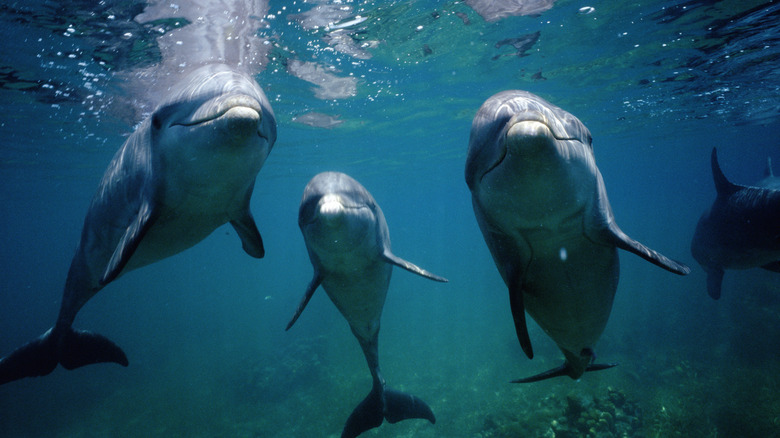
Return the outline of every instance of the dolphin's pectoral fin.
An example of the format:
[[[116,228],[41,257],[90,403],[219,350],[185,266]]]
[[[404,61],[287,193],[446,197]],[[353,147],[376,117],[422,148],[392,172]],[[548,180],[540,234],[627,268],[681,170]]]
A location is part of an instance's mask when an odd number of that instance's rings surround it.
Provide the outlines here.
[[[127,227],[124,234],[118,243],[100,281],[101,285],[105,285],[117,278],[132,256],[143,238],[155,221],[156,217],[152,203],[145,199],[141,204],[133,222]]]
[[[528,332],[522,294],[524,294],[520,288],[510,288],[509,294],[510,296],[510,306],[516,330],[518,340],[524,352],[529,359],[532,359],[534,355],[532,346]]]
[[[435,424],[436,420],[431,408],[421,399],[413,395],[390,389],[385,389],[385,418],[391,423],[395,423],[407,419],[425,419]]]
[[[303,298],[298,307],[295,314],[287,325],[286,330],[288,330],[292,327],[299,317],[311,298],[313,294],[322,282],[322,278],[317,271],[313,278],[309,284]]]
[[[264,247],[262,238],[251,213],[248,208],[247,208],[239,218],[230,221],[230,223],[240,237],[244,251],[251,256],[257,258],[264,258]]]
[[[67,332],[62,337],[60,350],[61,352],[59,361],[66,369],[71,370],[86,365],[105,362],[113,362],[126,367],[129,363],[125,353],[115,343],[104,336],[86,331],[74,330],[70,327]]]
[[[616,231],[612,233],[615,239],[615,243],[617,247],[633,253],[652,263],[673,273],[680,275],[686,275],[690,273],[691,269],[686,265],[671,259],[630,238],[615,225]]]
[[[383,390],[381,385],[375,385],[373,389],[353,411],[348,418],[341,435],[342,438],[354,438],[366,431],[379,426],[382,424],[384,416]]]
[[[584,229],[586,237],[597,243],[612,245],[635,254],[662,268],[679,275],[686,275],[690,273],[690,268],[686,265],[668,258],[631,238],[618,227],[608,200],[603,179],[600,173],[597,173],[597,189],[594,195],[594,207],[591,213],[585,217]]]
[[[707,288],[708,294],[712,299],[717,300],[721,297],[721,293],[722,282],[724,274],[724,270],[721,268],[711,268],[706,268],[707,276]]]
[[[768,270],[774,272],[780,272],[780,261],[775,261],[777,262],[772,262],[761,266],[763,269]]]
[[[564,364],[560,366],[536,375],[525,378],[514,380],[510,383],[529,383],[536,382],[562,376],[568,376],[575,380],[580,376],[574,377],[573,374],[574,372],[567,362],[564,362]],[[603,370],[617,366],[617,363],[611,364],[589,364],[585,370],[586,372]]]
[[[384,253],[382,254],[382,258],[389,263],[402,268],[413,273],[438,282],[448,282],[447,278],[440,277],[415,265],[392,254],[389,250],[385,249]]]
[[[524,352],[529,359],[533,359],[534,354],[527,328],[526,317],[524,306],[522,285],[518,275],[513,273],[515,270],[508,266],[505,271],[509,272],[508,278],[512,279],[508,285],[509,293],[510,307],[515,325],[517,338]]]
[[[124,352],[114,343],[103,336],[85,331],[76,331],[69,327],[61,330],[51,329],[43,335],[21,347],[0,360],[0,385],[8,382],[26,377],[35,377],[47,375],[53,371],[58,363],[62,364],[64,368],[70,370],[89,364],[104,362],[113,362],[128,367],[128,361]]]

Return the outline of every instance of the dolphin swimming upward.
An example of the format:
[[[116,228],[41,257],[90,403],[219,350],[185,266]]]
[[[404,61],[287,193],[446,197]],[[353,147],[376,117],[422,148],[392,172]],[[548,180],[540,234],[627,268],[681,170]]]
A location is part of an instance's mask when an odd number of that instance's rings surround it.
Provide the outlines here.
[[[465,172],[477,221],[497,267],[509,291],[511,309],[521,347],[530,359],[534,356],[526,325],[526,311],[556,343],[566,358],[562,366],[532,377],[514,381],[521,383],[565,375],[577,380],[585,371],[601,370],[615,365],[595,364],[593,348],[607,323],[619,277],[618,248],[629,251],[669,271],[683,275],[691,271],[688,267],[665,257],[629,237],[618,228],[608,201],[602,177],[595,163],[589,130],[573,115],[528,92],[516,90],[498,93],[484,102],[473,120]]]
[[[692,255],[707,273],[707,293],[714,299],[720,299],[724,269],[747,269],[757,267],[780,273],[780,178],[774,176],[769,159],[763,179],[752,186],[742,186],[729,182],[720,168],[717,157],[717,150],[713,148],[711,156],[711,166],[717,192],[717,196],[711,208],[702,215],[697,225],[691,246]]]
[[[378,355],[378,337],[381,315],[388,288],[393,265],[430,279],[442,282],[446,280],[396,256],[391,252],[388,228],[382,211],[368,191],[354,179],[342,173],[326,172],[316,175],[306,186],[299,210],[299,223],[314,270],[314,275],[294,316],[287,327],[288,331],[300,315],[316,289],[321,285],[349,324],[363,351],[373,378],[373,388],[366,398],[352,412],[342,432],[342,438],[353,438],[370,429],[380,426],[385,418],[392,423],[411,418],[426,419],[435,424],[434,414],[426,403],[415,396],[386,388],[380,371]]]
[[[128,361],[123,351],[110,340],[98,334],[73,329],[72,324],[81,307],[106,285],[128,271],[144,266],[180,252],[196,244],[221,225],[230,222],[241,239],[245,252],[258,259],[264,256],[262,240],[249,209],[249,202],[256,177],[276,140],[276,122],[268,100],[254,79],[220,63],[200,67],[177,86],[150,117],[143,122],[118,151],[109,165],[87,212],[79,244],[69,269],[58,319],[49,331],[0,360],[0,384],[25,377],[41,376],[51,373],[58,363],[68,369],[101,362],[114,362],[127,367]]]

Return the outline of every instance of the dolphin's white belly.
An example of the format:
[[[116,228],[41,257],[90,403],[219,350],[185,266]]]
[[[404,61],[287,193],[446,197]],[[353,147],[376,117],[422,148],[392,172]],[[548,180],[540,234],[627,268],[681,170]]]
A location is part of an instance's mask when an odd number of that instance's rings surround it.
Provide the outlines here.
[[[376,237],[377,233],[373,217],[367,209],[339,209],[331,218],[322,218],[302,228],[305,239],[310,250],[316,254],[316,261],[319,272],[323,275],[322,287],[358,336],[367,340],[378,330],[382,311],[388,289],[392,266],[380,259],[381,250],[377,245]]]
[[[523,278],[523,285],[525,309],[547,334],[562,348],[577,354],[584,348],[591,348],[600,337],[608,320],[618,282],[619,266],[616,248],[594,243],[581,235],[566,239],[534,239],[533,235],[527,236],[533,255]]]
[[[369,340],[378,331],[382,312],[386,297],[392,270],[392,266],[377,259],[374,262],[361,267],[357,270],[347,269],[341,272],[330,272],[323,281],[322,286],[330,298],[345,318],[356,335],[365,340]]]

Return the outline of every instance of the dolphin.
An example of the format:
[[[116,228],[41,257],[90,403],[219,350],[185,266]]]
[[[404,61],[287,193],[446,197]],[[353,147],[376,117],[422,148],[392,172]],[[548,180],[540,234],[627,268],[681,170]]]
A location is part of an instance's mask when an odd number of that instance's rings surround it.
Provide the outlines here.
[[[68,370],[95,363],[114,362],[127,367],[127,356],[116,344],[101,335],[71,328],[75,317],[84,304],[105,286],[125,273],[178,253],[198,243],[218,227],[228,222],[234,227],[247,253],[256,258],[264,257],[263,243],[249,208],[249,203],[256,177],[276,139],[276,122],[267,97],[252,78],[225,65],[216,64],[200,67],[181,82],[151,116],[142,122],[113,157],[92,200],[85,219],[80,241],[68,272],[59,315],[54,326],[41,336],[0,359],[0,384],[25,377],[42,376],[51,373],[59,363]]]
[[[717,152],[714,147],[711,154],[711,164],[717,196],[709,210],[703,213],[698,223],[692,240],[691,251],[694,258],[707,272],[707,288],[709,296],[716,300],[720,298],[724,269],[745,269],[759,267],[776,272],[780,272],[780,178],[774,176],[770,159],[768,159],[764,177],[753,186],[744,186],[732,183],[724,175],[718,163]]]
[[[669,271],[683,275],[690,273],[689,268],[662,255],[627,236],[616,224],[607,196],[604,182],[595,162],[590,131],[573,115],[529,92],[513,90],[501,92],[491,97],[481,106],[472,123],[465,173],[477,221],[497,267],[509,291],[510,305],[519,342],[528,359],[534,356],[526,325],[526,311],[555,342],[565,355],[565,363],[559,367],[538,375],[513,381],[523,383],[565,375],[577,380],[584,372],[609,368],[615,364],[594,364],[593,348],[607,323],[619,277],[618,248],[629,251]]]
[[[391,250],[388,228],[382,211],[370,193],[358,182],[346,174],[334,172],[324,172],[313,177],[305,188],[299,211],[299,223],[314,271],[314,275],[295,314],[287,326],[289,331],[320,284],[349,324],[363,351],[373,379],[373,388],[366,398],[357,406],[349,417],[342,432],[342,438],[353,438],[370,429],[380,426],[385,418],[391,423],[412,418],[426,419],[435,424],[435,417],[429,406],[416,396],[387,388],[379,368],[378,341],[380,319],[390,280],[393,265],[430,279],[441,282],[446,280],[394,255]]]

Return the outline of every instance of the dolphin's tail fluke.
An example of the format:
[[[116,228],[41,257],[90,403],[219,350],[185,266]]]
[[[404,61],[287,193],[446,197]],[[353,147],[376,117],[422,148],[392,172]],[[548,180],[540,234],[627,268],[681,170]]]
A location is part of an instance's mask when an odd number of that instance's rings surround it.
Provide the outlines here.
[[[536,375],[511,381],[511,383],[527,383],[536,382],[556,377],[564,376],[568,376],[574,379],[578,379],[583,372],[581,370],[578,376],[567,361],[564,364],[560,366]],[[591,364],[587,366],[584,371],[587,372],[603,370],[617,366],[616,362],[608,364]]]
[[[385,418],[392,424],[406,419],[426,419],[435,424],[435,417],[430,407],[421,399],[413,395],[390,389],[385,389],[380,385],[375,385],[373,389],[355,409],[349,417],[342,432],[341,438],[354,438],[366,431],[381,425]]]
[[[0,385],[20,378],[44,376],[52,372],[58,363],[70,370],[89,364],[105,362],[113,362],[124,366],[128,366],[128,360],[124,352],[115,343],[101,335],[85,331],[78,331],[69,327],[64,329],[51,329],[38,338],[13,351],[10,355],[0,359]]]
[[[385,402],[386,406],[385,417],[390,423],[394,423],[408,419],[426,419],[434,425],[436,420],[431,408],[421,399],[413,395],[390,389],[385,389]]]

